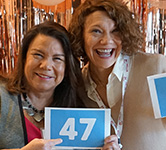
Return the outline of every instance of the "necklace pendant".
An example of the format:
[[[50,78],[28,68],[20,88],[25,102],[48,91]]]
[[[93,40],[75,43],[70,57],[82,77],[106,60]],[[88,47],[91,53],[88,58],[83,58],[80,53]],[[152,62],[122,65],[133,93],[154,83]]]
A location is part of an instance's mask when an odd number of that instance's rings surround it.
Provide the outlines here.
[[[33,115],[33,117],[35,120],[35,121],[39,122],[43,120],[44,116],[44,114],[36,113]]]
[[[26,110],[29,115],[30,116],[34,116],[35,113],[34,112],[32,109],[26,109]]]
[[[20,96],[22,96],[22,105],[24,110],[27,110],[25,111],[29,114],[28,115],[33,117],[35,121],[39,122],[43,120],[44,116],[44,110],[39,110],[34,107],[30,102],[26,94],[24,93]]]

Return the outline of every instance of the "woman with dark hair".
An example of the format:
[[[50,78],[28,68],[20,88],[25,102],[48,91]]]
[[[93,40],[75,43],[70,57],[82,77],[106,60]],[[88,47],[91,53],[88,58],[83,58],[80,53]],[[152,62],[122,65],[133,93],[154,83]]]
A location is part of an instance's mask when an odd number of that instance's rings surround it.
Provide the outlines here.
[[[111,108],[111,133],[112,135],[105,139],[105,144],[103,149],[111,149],[118,150],[123,146],[123,150],[157,150],[155,149],[165,150],[166,146],[165,142],[166,136],[166,119],[155,119],[153,113],[149,90],[148,89],[147,76],[160,73],[166,72],[166,59],[163,55],[157,54],[148,54],[143,52],[143,47],[144,41],[142,29],[144,28],[137,22],[137,16],[131,12],[123,1],[117,0],[85,0],[75,11],[72,17],[69,27],[70,38],[74,55],[80,59],[86,66],[83,67],[82,72],[84,79],[85,86],[87,94],[90,99],[83,101],[87,107],[92,107]],[[122,145],[118,145],[118,141],[120,144],[120,138]]]
[[[1,83],[0,90],[0,149],[14,149],[20,148],[23,150],[51,150],[52,146],[62,142],[61,139],[50,140],[46,140],[42,139],[42,135],[41,131],[44,127],[44,108],[49,106],[64,107],[82,107],[83,105],[81,99],[76,90],[77,86],[82,83],[81,80],[81,74],[78,61],[73,57],[69,40],[68,33],[65,28],[58,24],[53,22],[47,22],[40,24],[33,27],[30,30],[25,36],[22,42],[22,46],[21,50],[19,54],[18,63],[16,68],[14,72],[9,76],[7,80]]]

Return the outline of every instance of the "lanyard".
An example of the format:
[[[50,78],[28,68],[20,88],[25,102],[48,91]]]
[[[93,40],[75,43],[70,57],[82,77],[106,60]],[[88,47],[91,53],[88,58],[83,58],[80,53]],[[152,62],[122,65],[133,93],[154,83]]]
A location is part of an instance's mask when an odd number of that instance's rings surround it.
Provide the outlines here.
[[[112,118],[111,116],[111,124],[113,127],[115,131],[116,136],[117,134],[118,139],[120,139],[122,133],[123,127],[123,122],[124,110],[123,112],[124,108],[124,97],[127,84],[129,73],[129,56],[124,56],[124,70],[122,84],[122,101],[120,109],[120,113],[119,113],[117,125],[115,122]],[[94,94],[99,98],[96,101],[99,107],[102,108],[106,108],[106,107],[102,100],[96,91],[94,91]],[[120,145],[120,148],[122,148],[122,145]]]

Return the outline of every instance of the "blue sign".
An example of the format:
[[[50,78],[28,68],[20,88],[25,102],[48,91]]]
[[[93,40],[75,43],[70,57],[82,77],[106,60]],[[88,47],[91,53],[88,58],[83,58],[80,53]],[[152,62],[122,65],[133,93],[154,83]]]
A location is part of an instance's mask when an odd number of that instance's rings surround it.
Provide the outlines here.
[[[156,89],[158,100],[160,110],[161,116],[162,117],[166,117],[166,77],[161,77],[163,78],[154,79],[155,85],[156,85]]]
[[[158,74],[150,76],[147,77],[148,81],[149,88],[151,97],[152,104],[155,118],[157,119],[158,118],[162,118],[166,117],[166,73],[160,73],[162,74]]]
[[[45,132],[49,134],[45,137],[48,139],[53,139],[60,138],[64,141],[60,144],[56,146],[61,147],[86,148],[84,147],[93,148],[101,148],[104,144],[104,140],[106,136],[110,135],[110,109],[79,109],[59,108],[49,108],[49,107],[45,109],[45,121],[46,119],[45,126],[46,124]]]

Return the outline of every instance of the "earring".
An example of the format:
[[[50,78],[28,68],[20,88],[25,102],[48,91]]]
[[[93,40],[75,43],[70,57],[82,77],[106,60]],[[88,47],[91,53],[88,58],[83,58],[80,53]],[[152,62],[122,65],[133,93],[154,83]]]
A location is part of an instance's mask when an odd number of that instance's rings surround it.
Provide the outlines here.
[[[80,63],[80,68],[82,69],[84,66],[84,59],[81,55],[79,59]]]

